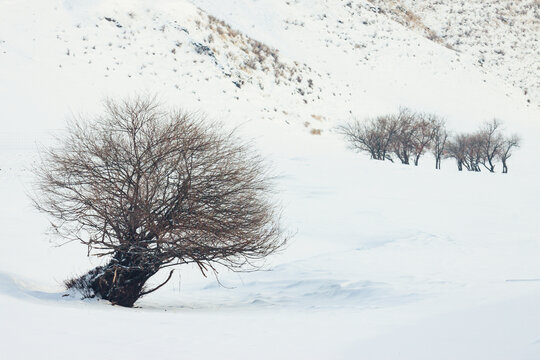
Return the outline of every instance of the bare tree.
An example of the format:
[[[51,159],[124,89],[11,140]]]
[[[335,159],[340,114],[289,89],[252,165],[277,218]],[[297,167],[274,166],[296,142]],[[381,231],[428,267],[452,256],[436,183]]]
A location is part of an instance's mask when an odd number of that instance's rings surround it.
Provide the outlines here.
[[[441,169],[441,164],[442,158],[445,153],[447,142],[449,135],[446,129],[445,121],[439,118],[434,118],[432,125],[433,133],[433,137],[430,149],[434,156],[436,161],[436,169]]]
[[[433,138],[433,127],[434,115],[420,115],[405,107],[401,107],[397,115],[386,115],[375,118],[362,123],[357,120],[353,123],[339,128],[354,149],[367,152],[371,155],[371,158],[379,160],[388,160],[393,161],[391,154],[395,155],[403,164],[409,164],[411,157],[414,157],[414,162],[417,166],[420,158],[429,146]]]
[[[419,160],[431,143],[433,139],[433,123],[436,115],[426,114],[422,114],[416,113],[407,108],[401,107],[396,118],[397,124],[397,131],[392,141],[392,151],[403,164],[409,164],[412,156],[416,167],[419,163]]]
[[[395,135],[392,137],[391,146],[393,152],[402,164],[409,165],[411,156],[414,152],[414,141],[417,131],[415,113],[409,109],[403,107],[399,109],[399,113],[395,119],[397,127]]]
[[[494,162],[502,148],[504,144],[503,136],[500,133],[501,122],[494,118],[492,121],[484,124],[478,134],[480,142],[481,154],[480,162],[489,172],[494,172],[495,166]]]
[[[161,287],[164,283],[153,289],[145,289],[145,282],[160,270],[181,264],[196,263],[203,274],[217,270],[216,266],[221,265],[233,270],[256,269],[260,260],[279,249],[286,241],[275,205],[270,199],[272,184],[262,159],[231,134],[222,134],[200,119],[177,111],[166,112],[152,99],[138,99],[119,102],[107,101],[104,115],[92,121],[75,120],[58,147],[47,150],[37,171],[39,192],[35,201],[37,208],[51,216],[53,229],[65,239],[79,241],[87,245],[89,254],[108,257],[108,263],[79,278],[67,282],[68,286],[108,300],[115,304],[131,307],[140,297]]]
[[[463,166],[465,162],[467,142],[467,138],[466,135],[460,134],[453,139],[449,141],[448,140],[446,157],[450,158],[454,158],[456,161],[458,170],[461,171],[463,170]]]
[[[417,167],[419,162],[420,157],[424,154],[425,150],[428,149],[434,138],[435,125],[437,120],[436,115],[430,114],[422,114],[417,116],[415,124],[415,129],[413,139],[413,147],[414,163]]]
[[[392,161],[390,154],[392,142],[398,131],[398,123],[395,117],[391,116],[380,116],[362,123],[356,119],[353,123],[338,127],[338,131],[342,133],[349,142],[352,148],[359,151],[368,152],[372,159],[381,160],[388,160]]]
[[[440,169],[442,157],[455,158],[459,172],[464,168],[469,171],[480,172],[482,164],[489,172],[494,172],[496,159],[500,159],[503,165],[503,173],[508,172],[507,161],[515,147],[519,147],[520,139],[516,134],[506,139],[501,132],[501,122],[496,119],[483,124],[479,130],[473,133],[460,134],[451,139],[445,125],[445,121],[434,114],[428,114],[416,113],[405,107],[400,107],[398,115],[384,115],[361,123],[357,119],[354,123],[338,128],[356,150],[368,152],[373,159],[393,161],[391,153],[398,158],[402,164],[409,164],[412,156],[417,167],[420,158],[428,149],[432,152],[436,161],[436,169]]]
[[[480,165],[482,155],[481,142],[481,136],[476,133],[474,134],[458,134],[453,140],[449,141],[446,147],[447,149],[447,157],[456,159],[458,170],[461,171],[465,168],[469,171],[481,172]]]
[[[480,165],[483,160],[483,153],[482,149],[483,141],[481,134],[477,133],[465,135],[465,158],[464,165],[468,171],[472,171],[479,172],[481,171]]]
[[[502,145],[499,151],[498,156],[502,162],[503,168],[503,173],[508,173],[507,161],[512,155],[512,150],[520,146],[521,140],[519,136],[514,134],[508,138],[503,138]]]

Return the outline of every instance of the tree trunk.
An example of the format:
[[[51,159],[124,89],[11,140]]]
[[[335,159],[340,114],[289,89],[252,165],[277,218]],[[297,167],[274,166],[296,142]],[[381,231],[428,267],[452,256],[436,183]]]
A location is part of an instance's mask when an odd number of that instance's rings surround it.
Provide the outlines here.
[[[103,269],[102,274],[95,278],[91,285],[93,290],[96,295],[104,299],[108,300],[113,304],[128,307],[132,307],[142,294],[144,285],[149,278],[156,273],[143,270],[124,269],[113,264],[109,264]]]
[[[408,165],[410,164],[410,157],[406,150],[404,150],[402,155],[403,157],[402,163]]]
[[[151,264],[138,254],[133,254],[118,251],[107,265],[98,267],[79,278],[66,283],[68,288],[74,288],[91,297],[95,296],[109,301],[113,304],[131,308],[137,300],[144,294],[144,286],[148,279],[157,273],[159,266],[155,264]]]

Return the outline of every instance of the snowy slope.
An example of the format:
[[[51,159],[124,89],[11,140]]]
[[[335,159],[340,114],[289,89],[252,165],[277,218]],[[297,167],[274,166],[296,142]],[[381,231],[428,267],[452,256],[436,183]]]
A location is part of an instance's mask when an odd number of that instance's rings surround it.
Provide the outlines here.
[[[428,36],[448,46],[471,56],[471,60],[486,73],[491,73],[505,79],[508,83],[521,88],[529,103],[539,106],[540,92],[540,83],[537,75],[540,70],[540,45],[538,37],[540,30],[540,3],[534,0],[528,1],[487,1],[483,0],[467,1],[401,1],[371,0],[383,11],[397,21],[424,32]]]
[[[221,358],[512,359],[537,359],[540,354],[538,318],[540,231],[539,110],[528,106],[523,91],[499,76],[479,69],[469,56],[432,41],[376,10],[371,2],[243,0],[143,1],[33,1],[0,3],[0,217],[4,232],[0,245],[0,354],[10,359],[47,358]],[[87,257],[84,247],[75,243],[55,248],[46,233],[47,219],[33,210],[27,194],[32,192],[31,166],[38,153],[36,144],[45,144],[60,131],[71,113],[95,113],[103,97],[140,93],[157,93],[164,103],[206,113],[251,139],[277,172],[285,222],[296,234],[286,250],[268,260],[268,271],[247,274],[221,273],[222,288],[214,279],[205,279],[188,265],[164,288],[139,301],[139,309],[122,309],[102,303],[62,296],[61,281],[100,263]],[[495,116],[504,120],[508,130],[523,136],[523,147],[511,158],[510,174],[458,173],[450,160],[444,161],[442,171],[435,171],[433,161],[426,155],[418,168],[373,161],[349,151],[334,126],[349,120],[396,110],[400,104],[446,116],[450,129],[467,132]]]

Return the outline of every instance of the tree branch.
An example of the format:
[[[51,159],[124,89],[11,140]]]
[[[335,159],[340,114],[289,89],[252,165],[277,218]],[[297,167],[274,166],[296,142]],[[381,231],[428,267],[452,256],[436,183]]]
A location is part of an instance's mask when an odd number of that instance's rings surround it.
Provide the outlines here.
[[[141,297],[145,295],[149,294],[157,290],[166,284],[171,278],[174,271],[174,269],[170,271],[169,275],[165,281],[166,282],[164,282],[158,286],[151,290],[150,290],[143,292],[139,295]]]

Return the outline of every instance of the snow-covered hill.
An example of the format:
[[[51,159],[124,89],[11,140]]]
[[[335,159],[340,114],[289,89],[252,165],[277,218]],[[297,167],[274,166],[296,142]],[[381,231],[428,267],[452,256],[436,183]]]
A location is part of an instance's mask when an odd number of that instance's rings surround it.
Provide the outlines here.
[[[472,1],[422,1],[406,0],[402,1],[372,0],[373,4],[397,21],[411,28],[416,29],[437,41],[472,57],[473,61],[486,73],[491,73],[522,89],[528,103],[540,106],[540,83],[538,76],[540,69],[540,44],[538,36],[540,32],[540,3],[534,0],[526,1],[499,0],[495,1],[476,0]]]
[[[531,20],[530,27],[516,18],[514,29],[522,33],[513,52],[504,49],[518,70],[509,70],[489,54],[498,49],[491,40],[456,43],[459,34],[447,26],[446,19],[457,17],[474,32],[491,27],[450,9],[456,6],[433,1],[433,7],[446,9],[441,14],[412,2],[402,2],[422,20],[413,27],[379,9],[389,2],[321,0],[161,0],[153,2],[118,0],[32,0],[0,2],[0,216],[3,232],[0,242],[0,355],[9,359],[46,358],[225,358],[508,359],[536,359],[540,355],[538,322],[540,230],[537,220],[540,213],[540,110],[528,103],[540,78],[526,51],[537,52],[537,45],[524,46],[522,41],[537,44],[536,18],[530,13],[511,12]],[[30,171],[40,147],[61,131],[70,115],[96,113],[104,96],[120,97],[140,93],[155,94],[168,105],[206,114],[251,139],[277,172],[286,225],[297,234],[284,252],[269,259],[268,271],[246,274],[220,273],[222,287],[187,265],[167,287],[140,300],[138,309],[124,309],[62,296],[62,280],[100,264],[79,244],[55,247],[46,233],[47,219],[34,211],[27,194],[32,192],[33,175]],[[445,116],[452,131],[468,131],[494,116],[503,120],[508,132],[520,133],[524,144],[510,160],[510,174],[459,173],[448,159],[440,172],[426,155],[418,168],[374,161],[350,151],[334,127],[347,121],[394,111],[401,105]],[[487,54],[483,69],[478,67],[476,56]],[[430,30],[438,36],[429,40]]]

